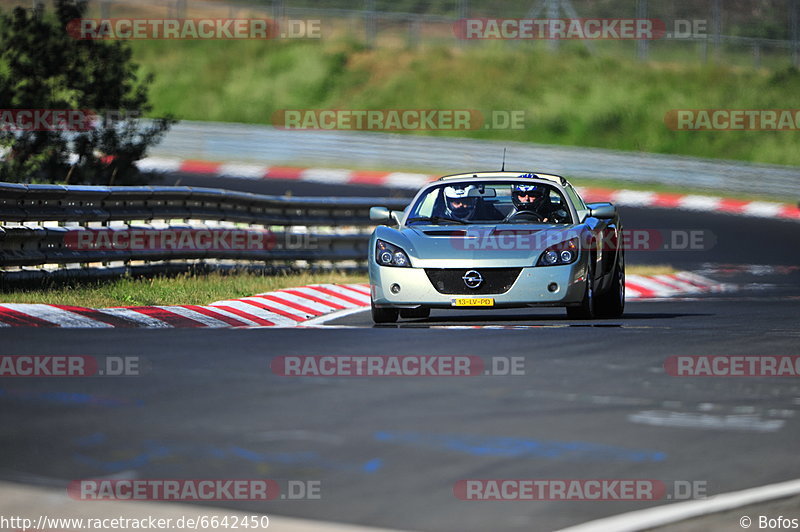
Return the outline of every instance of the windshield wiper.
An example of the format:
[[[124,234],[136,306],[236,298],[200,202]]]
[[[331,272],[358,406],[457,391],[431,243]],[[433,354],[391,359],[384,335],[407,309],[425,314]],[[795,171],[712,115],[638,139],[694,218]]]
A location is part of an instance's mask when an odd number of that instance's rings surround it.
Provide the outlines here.
[[[458,219],[445,216],[433,216],[429,217],[417,217],[407,220],[407,223],[418,222],[423,222],[421,221],[430,222],[436,224],[442,221],[454,222],[459,224],[466,225],[468,222]]]

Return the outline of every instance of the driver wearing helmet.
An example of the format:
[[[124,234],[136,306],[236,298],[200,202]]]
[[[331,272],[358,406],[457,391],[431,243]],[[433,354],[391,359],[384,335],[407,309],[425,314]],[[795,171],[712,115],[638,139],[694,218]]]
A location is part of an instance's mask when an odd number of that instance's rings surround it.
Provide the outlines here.
[[[548,188],[540,184],[529,184],[517,183],[512,188],[512,200],[517,213],[524,212],[529,212],[540,217],[542,222],[559,222],[566,216],[566,212],[556,209],[550,201]]]
[[[476,194],[479,188],[474,185],[456,185],[443,187],[444,205],[445,216],[467,221],[475,218],[477,207],[478,196]]]

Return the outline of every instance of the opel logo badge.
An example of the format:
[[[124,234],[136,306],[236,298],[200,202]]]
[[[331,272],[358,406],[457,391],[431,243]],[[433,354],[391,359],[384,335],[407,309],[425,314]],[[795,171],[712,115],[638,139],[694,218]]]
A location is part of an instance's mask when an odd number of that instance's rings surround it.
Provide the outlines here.
[[[471,270],[466,272],[462,278],[464,282],[467,287],[472,289],[476,289],[483,283],[483,278],[479,271]]]

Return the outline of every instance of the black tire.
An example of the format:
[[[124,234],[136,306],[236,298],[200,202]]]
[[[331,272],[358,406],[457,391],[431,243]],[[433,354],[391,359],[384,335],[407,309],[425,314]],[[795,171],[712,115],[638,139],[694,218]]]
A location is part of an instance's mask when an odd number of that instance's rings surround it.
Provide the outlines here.
[[[371,307],[372,318],[375,324],[396,323],[398,318],[398,309],[392,308],[376,308],[373,303]]]
[[[571,319],[594,319],[596,315],[596,300],[594,290],[595,283],[594,280],[594,258],[591,256],[587,274],[587,279],[583,298],[579,306],[571,307],[567,307],[567,316]]]
[[[424,307],[417,307],[419,308],[407,309],[399,309],[399,316],[402,318],[428,318],[430,315],[430,308]]]
[[[623,316],[625,305],[625,269],[624,256],[621,252],[614,272],[612,282],[608,290],[604,293],[596,297],[595,308],[596,317],[607,318],[619,318]]]

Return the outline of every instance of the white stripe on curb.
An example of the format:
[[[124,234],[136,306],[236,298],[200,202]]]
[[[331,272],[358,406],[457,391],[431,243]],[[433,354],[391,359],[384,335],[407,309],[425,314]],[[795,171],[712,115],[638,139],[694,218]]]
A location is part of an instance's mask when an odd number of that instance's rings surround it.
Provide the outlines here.
[[[256,304],[265,306],[267,311],[281,311],[301,318],[302,319],[293,321],[303,321],[315,317],[314,315],[293,307],[286,303],[282,303],[269,299],[257,296],[252,296],[239,299],[244,302],[250,301]],[[293,318],[285,317],[287,319],[291,319]]]
[[[263,166],[257,165],[238,163],[225,163],[220,166],[219,173],[219,177],[230,177],[256,179],[264,178],[266,170]]]
[[[352,172],[349,170],[327,169],[319,168],[309,168],[301,172],[301,179],[306,181],[323,183],[328,184],[346,184],[350,181]]]
[[[678,203],[681,208],[690,210],[707,211],[713,211],[718,209],[723,198],[710,196],[686,195]]]
[[[141,171],[158,172],[175,172],[179,170],[182,164],[182,160],[170,159],[166,158],[148,157],[137,162],[136,165]]]
[[[778,203],[764,202],[751,202],[743,207],[742,212],[753,216],[766,217],[775,217],[780,213],[784,206]]]
[[[201,323],[210,328],[221,328],[230,327],[226,322],[219,320],[196,311],[179,306],[175,306],[173,307],[162,307],[174,313]]]
[[[620,190],[615,193],[613,197],[614,202],[626,206],[648,206],[653,204],[656,198],[656,194],[651,192],[624,190]]]
[[[149,328],[172,328],[169,324],[156,318],[151,317],[134,311],[127,308],[106,308],[101,310],[102,312],[109,315],[125,319],[138,324],[142,327]]]
[[[287,301],[295,303],[323,313],[329,313],[336,310],[334,307],[322,304],[318,302],[281,290],[269,294]]]
[[[759,503],[793,496],[800,493],[800,479],[789,481],[713,496],[706,499],[675,503],[636,511],[592,521],[579,525],[562,529],[557,532],[636,532],[682,521],[693,518],[721,512]]]

